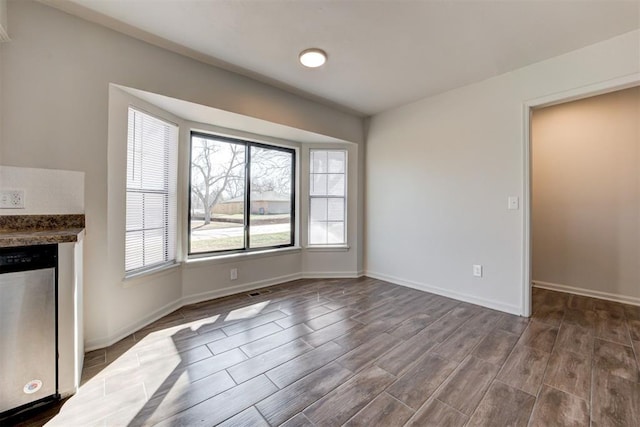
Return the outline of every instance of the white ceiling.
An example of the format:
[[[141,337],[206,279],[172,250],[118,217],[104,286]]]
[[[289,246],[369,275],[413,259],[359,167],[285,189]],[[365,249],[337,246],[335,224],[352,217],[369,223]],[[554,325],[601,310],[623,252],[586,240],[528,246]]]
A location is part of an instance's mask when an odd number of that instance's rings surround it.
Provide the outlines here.
[[[267,82],[288,90],[363,115],[371,115],[431,95],[493,76],[640,28],[640,1],[562,1],[508,1],[296,0],[43,0],[48,4],[190,56]],[[299,51],[311,47],[320,47],[330,55],[327,64],[319,69],[306,69],[297,62]]]

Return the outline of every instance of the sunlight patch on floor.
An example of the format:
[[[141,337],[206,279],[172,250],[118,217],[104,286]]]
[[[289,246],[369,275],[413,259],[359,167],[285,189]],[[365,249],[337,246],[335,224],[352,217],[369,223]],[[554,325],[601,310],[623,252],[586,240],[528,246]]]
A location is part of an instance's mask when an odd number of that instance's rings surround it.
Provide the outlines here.
[[[265,301],[237,309],[230,312],[225,319],[225,321],[229,321],[236,320],[245,319],[256,316],[258,314],[271,302],[269,301]]]

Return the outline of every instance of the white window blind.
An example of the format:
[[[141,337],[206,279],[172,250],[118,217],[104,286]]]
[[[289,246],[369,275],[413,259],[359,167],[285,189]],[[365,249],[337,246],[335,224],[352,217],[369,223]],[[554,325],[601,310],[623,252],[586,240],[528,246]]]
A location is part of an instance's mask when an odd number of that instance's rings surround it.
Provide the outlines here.
[[[309,238],[309,245],[334,245],[346,243],[346,186],[347,154],[346,150],[310,150],[310,205]]]
[[[126,227],[125,250],[125,272],[129,275],[151,268],[175,262],[176,253],[176,227],[177,139],[178,129],[176,125],[164,121],[135,109],[129,108],[128,117],[127,168],[126,191]]]

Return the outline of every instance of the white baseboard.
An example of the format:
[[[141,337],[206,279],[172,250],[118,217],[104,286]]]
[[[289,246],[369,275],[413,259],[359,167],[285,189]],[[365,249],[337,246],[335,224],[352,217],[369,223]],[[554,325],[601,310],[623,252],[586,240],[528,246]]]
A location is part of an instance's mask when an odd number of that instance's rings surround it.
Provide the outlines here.
[[[107,347],[115,343],[157,320],[178,309],[183,305],[180,299],[166,305],[158,309],[137,321],[133,323],[121,328],[116,332],[109,336],[85,341],[85,352]]]
[[[640,298],[611,293],[580,288],[548,282],[534,280],[532,283],[533,286],[539,288],[579,295],[616,302],[633,305],[640,306]]]
[[[341,271],[339,272],[306,272],[302,273],[302,278],[337,278],[335,279],[344,278],[357,278],[362,276],[364,274],[361,272],[348,272]]]
[[[209,291],[192,295],[185,296],[178,300],[170,303],[162,307],[137,321],[122,328],[110,336],[86,341],[85,346],[85,351],[90,351],[107,347],[113,344],[170,313],[186,305],[223,297],[279,284],[303,278],[356,278],[362,276],[364,272],[307,272],[305,273],[295,273],[253,282],[245,283],[220,289],[216,289]]]
[[[302,273],[292,273],[294,274],[285,275],[258,281],[246,283],[235,286],[218,289],[213,290],[193,295],[183,297],[181,301],[183,306],[222,297],[253,290],[275,285],[286,282],[303,278]]]
[[[506,304],[496,301],[460,293],[426,284],[403,279],[385,274],[369,271],[367,271],[365,275],[373,278],[390,282],[394,284],[432,293],[477,305],[521,316],[523,312],[521,307]]]

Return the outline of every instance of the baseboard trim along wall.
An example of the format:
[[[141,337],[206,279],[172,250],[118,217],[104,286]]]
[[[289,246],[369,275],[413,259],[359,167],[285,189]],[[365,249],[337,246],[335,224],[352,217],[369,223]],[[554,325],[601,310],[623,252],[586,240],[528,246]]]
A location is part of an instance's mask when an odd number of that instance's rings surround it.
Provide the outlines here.
[[[544,289],[568,293],[616,302],[633,305],[640,306],[640,298],[592,290],[548,282],[534,280],[532,283],[533,287]]]
[[[363,276],[364,272],[303,272],[303,278],[307,278],[311,279],[314,278],[321,279],[325,278],[329,279],[336,278],[334,279],[345,278],[357,278]]]
[[[224,288],[209,291],[193,295],[183,297],[181,301],[183,306],[209,300],[258,289],[304,278],[301,273],[295,273],[293,274],[285,275],[258,281],[250,282]]]
[[[370,271],[366,271],[365,276],[385,281],[399,285],[447,297],[461,301],[501,311],[520,316],[522,315],[521,307],[504,304],[499,302],[456,292],[426,284],[403,279],[393,276]]]
[[[107,347],[113,344],[159,319],[184,306],[200,302],[267,287],[303,278],[355,278],[363,276],[363,272],[306,272],[304,273],[296,273],[263,280],[240,284],[236,286],[227,287],[197,294],[185,296],[178,300],[168,304],[153,312],[136,322],[122,328],[110,336],[92,340],[85,341],[85,352]]]
[[[162,307],[139,320],[121,329],[112,335],[92,340],[85,340],[85,352],[107,347],[117,342],[144,327],[172,312],[178,309],[183,305],[180,299]]]

